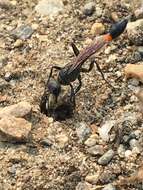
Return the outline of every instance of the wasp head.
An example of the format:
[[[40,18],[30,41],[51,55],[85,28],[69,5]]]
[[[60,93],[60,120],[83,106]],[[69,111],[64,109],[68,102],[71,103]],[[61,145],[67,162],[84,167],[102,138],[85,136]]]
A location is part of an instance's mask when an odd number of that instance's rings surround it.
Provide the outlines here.
[[[52,109],[56,106],[59,94],[60,94],[61,90],[61,86],[58,81],[53,78],[52,78],[48,81],[47,85],[48,95],[49,93],[48,98],[48,103],[47,101],[48,105],[46,106],[48,110]]]

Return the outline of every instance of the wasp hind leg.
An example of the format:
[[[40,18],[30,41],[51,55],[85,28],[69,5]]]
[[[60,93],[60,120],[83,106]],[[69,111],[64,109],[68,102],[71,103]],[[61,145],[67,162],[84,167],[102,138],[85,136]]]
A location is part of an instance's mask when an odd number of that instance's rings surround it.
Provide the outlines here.
[[[78,77],[79,84],[75,91],[75,94],[77,94],[77,93],[80,89],[82,85],[81,76],[80,74]]]
[[[103,73],[99,65],[99,63],[98,65],[96,61],[95,63],[97,68],[99,72],[100,72],[103,79],[110,87],[114,88],[105,78]]]

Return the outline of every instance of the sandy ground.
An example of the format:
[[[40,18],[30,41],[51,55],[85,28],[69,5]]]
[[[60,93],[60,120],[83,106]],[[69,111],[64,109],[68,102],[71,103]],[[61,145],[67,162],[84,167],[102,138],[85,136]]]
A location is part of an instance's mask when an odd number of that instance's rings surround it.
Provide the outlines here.
[[[6,96],[6,100],[0,103],[1,107],[13,104],[25,100],[31,103],[33,110],[31,117],[27,119],[32,123],[31,137],[28,143],[22,144],[0,143],[0,189],[5,190],[62,190],[87,189],[87,187],[79,187],[82,182],[85,186],[85,177],[88,175],[94,175],[100,172],[99,178],[95,185],[88,184],[92,190],[99,185],[103,185],[114,182],[120,178],[128,177],[134,173],[140,165],[142,161],[142,151],[138,154],[131,154],[131,156],[122,158],[116,153],[119,146],[116,138],[107,143],[103,143],[105,150],[113,149],[115,154],[111,162],[105,166],[99,165],[97,161],[100,156],[93,156],[87,152],[89,147],[84,144],[86,137],[82,143],[76,129],[84,125],[88,127],[94,126],[95,130],[102,125],[103,121],[113,120],[118,121],[117,127],[122,128],[123,136],[132,134],[137,130],[139,134],[139,142],[143,145],[142,125],[140,115],[137,109],[137,101],[124,79],[123,69],[127,63],[137,63],[136,48],[128,40],[126,32],[106,48],[110,49],[109,53],[104,50],[100,52],[96,58],[107,78],[116,89],[111,89],[102,79],[101,75],[95,67],[89,74],[82,74],[82,79],[83,85],[76,98],[77,105],[73,118],[60,122],[53,122],[52,119],[40,113],[39,106],[41,97],[44,90],[44,85],[47,79],[51,66],[55,64],[60,65],[64,65],[72,60],[74,55],[69,45],[71,41],[75,41],[80,50],[85,46],[88,38],[92,39],[93,37],[90,32],[92,25],[96,22],[102,22],[106,28],[106,32],[114,22],[111,16],[111,12],[116,12],[119,18],[128,15],[130,10],[119,5],[115,7],[109,7],[102,1],[97,3],[103,11],[102,16],[97,17],[95,13],[90,17],[83,17],[82,6],[86,3],[82,0],[69,0],[65,1],[65,9],[64,13],[51,20],[47,17],[40,17],[34,10],[38,0],[22,1],[12,1],[14,5],[11,7],[5,7],[0,9],[0,76],[4,83],[1,89],[1,96]],[[34,28],[34,32],[30,38],[22,41],[21,47],[16,47],[14,38],[12,32],[17,26],[22,24],[29,25]],[[142,190],[141,184],[136,183],[132,185],[125,185],[117,189],[136,190]],[[58,141],[59,135],[64,135],[68,139],[64,145],[61,145],[61,140]],[[42,139],[50,139],[51,146],[46,146],[41,144]],[[9,82],[5,83],[5,77],[8,72],[13,77]],[[103,144],[98,134],[97,144]],[[116,135],[116,127],[112,131],[113,135]],[[125,145],[127,151],[130,145]],[[122,137],[121,140],[120,144],[124,144]],[[90,63],[87,60],[85,67]]]

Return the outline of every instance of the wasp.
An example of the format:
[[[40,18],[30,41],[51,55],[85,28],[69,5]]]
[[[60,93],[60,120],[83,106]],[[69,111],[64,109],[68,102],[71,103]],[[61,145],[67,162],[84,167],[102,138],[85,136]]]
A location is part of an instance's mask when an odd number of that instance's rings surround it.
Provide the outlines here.
[[[100,36],[87,47],[80,52],[74,43],[71,43],[72,48],[74,53],[76,56],[71,62],[67,64],[63,67],[55,66],[52,67],[48,78],[47,85],[49,92],[53,98],[54,102],[53,104],[56,103],[61,90],[61,85],[69,85],[71,89],[70,100],[73,104],[74,106],[75,104],[75,96],[82,86],[81,75],[82,72],[90,72],[95,64],[96,64],[97,68],[100,72],[104,80],[110,85],[110,84],[105,78],[100,67],[96,62],[96,61],[92,59],[91,61],[88,69],[84,68],[83,69],[83,65],[88,58],[89,58],[98,51],[104,46],[109,43],[114,39],[121,35],[124,31],[127,25],[129,18],[130,17],[126,17],[126,18],[115,24],[112,27],[108,33],[101,36]],[[51,80],[52,74],[54,69],[59,71],[57,77],[57,78],[53,83]],[[79,85],[74,89],[72,84],[75,80],[79,80]],[[50,105],[50,100],[48,100],[49,102],[49,107]]]

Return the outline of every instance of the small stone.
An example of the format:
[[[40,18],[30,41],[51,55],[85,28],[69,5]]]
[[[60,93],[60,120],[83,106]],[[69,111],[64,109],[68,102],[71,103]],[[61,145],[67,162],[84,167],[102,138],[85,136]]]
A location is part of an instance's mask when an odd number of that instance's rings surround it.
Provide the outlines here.
[[[23,45],[23,41],[21,39],[17,39],[14,44],[14,46],[15,48],[20,47]]]
[[[140,52],[141,57],[143,57],[143,46],[139,46],[138,49],[139,54]]]
[[[9,9],[12,5],[10,1],[8,0],[0,0],[0,7],[4,9]]]
[[[137,90],[136,90],[135,94],[136,96],[139,100],[141,104],[140,106],[143,107],[143,89],[139,89]]]
[[[90,45],[92,43],[92,39],[88,38],[87,38],[84,43],[86,45]]]
[[[30,38],[34,31],[31,26],[27,25],[22,25],[20,26],[14,30],[12,31],[12,35],[17,39],[25,40],[29,38]]]
[[[93,146],[87,149],[88,153],[89,153],[94,156],[101,155],[105,154],[104,153],[104,147],[101,145],[96,145],[94,146]]]
[[[116,12],[112,12],[111,15],[112,19],[116,22],[120,21],[119,20],[119,18]]]
[[[116,71],[116,74],[118,78],[122,76],[122,73],[120,71]]]
[[[130,150],[126,150],[125,153],[125,157],[128,158],[132,155],[132,151]]]
[[[17,5],[17,1],[16,0],[12,0],[11,3],[14,7],[15,6]]]
[[[44,139],[40,141],[41,145],[49,147],[52,146],[53,142],[49,139],[48,138]]]
[[[139,80],[139,81],[143,83],[143,65],[139,64],[141,65],[135,64],[127,64],[127,65],[124,70],[126,78],[135,78]]]
[[[94,175],[89,175],[85,177],[85,181],[89,182],[87,183],[96,184],[98,182],[99,176],[98,174]]]
[[[102,165],[106,165],[110,162],[114,155],[114,151],[112,150],[113,149],[109,150],[102,156],[98,159],[98,164]]]
[[[140,8],[135,9],[134,14],[137,19],[139,19],[143,18],[143,3]]]
[[[101,17],[103,12],[102,8],[98,6],[96,6],[96,15],[97,17]]]
[[[113,120],[109,120],[111,121],[106,121],[105,124],[100,127],[98,131],[100,136],[102,139],[103,140],[107,142],[109,141],[109,133],[112,128],[115,124],[115,121]]]
[[[143,45],[143,19],[138,19],[137,21],[133,22],[129,22],[127,26],[127,31],[129,40],[134,44],[137,45]]]
[[[60,148],[64,148],[68,143],[69,139],[67,135],[65,134],[61,134],[56,136],[56,141],[58,144]]]
[[[24,102],[20,102],[20,103],[9,106],[2,108],[0,108],[0,118],[1,118],[5,116],[11,115],[12,116],[19,117],[23,117],[27,115],[31,112],[31,108],[32,109],[30,104],[28,102],[22,101]]]
[[[9,82],[12,78],[12,73],[8,72],[7,72],[4,77],[7,82]]]
[[[83,8],[83,14],[87,16],[91,16],[95,10],[95,3],[94,2],[90,2],[86,4],[85,5]]]
[[[124,158],[125,156],[125,149],[123,145],[121,143],[120,146],[119,146],[117,151],[120,158]]]
[[[133,153],[138,153],[139,154],[142,150],[142,148],[139,143],[136,139],[131,139],[129,143]]]
[[[98,141],[98,137],[95,133],[95,135],[91,135],[85,142],[84,144],[89,147],[96,145]]]
[[[105,26],[101,23],[94,23],[91,28],[91,34],[94,36],[102,34],[105,32]]]
[[[116,190],[115,186],[111,185],[113,184],[109,184],[105,186],[102,190]]]
[[[79,138],[79,142],[81,143],[86,140],[91,132],[91,130],[87,125],[86,123],[81,122],[80,125],[76,130],[77,135]]]
[[[110,46],[106,48],[104,52],[105,52],[105,54],[109,55],[111,52],[111,47]]]
[[[39,26],[38,24],[34,23],[33,25],[32,23],[32,28],[33,30],[37,30]]]
[[[1,141],[16,142],[25,142],[28,138],[29,134],[31,130],[31,123],[22,118],[16,118],[12,116],[5,116],[4,118],[0,119],[0,139]]]
[[[85,182],[81,182],[77,184],[79,185],[76,186],[76,190],[93,190],[91,188],[91,184],[89,184]]]
[[[60,0],[41,0],[35,8],[35,9],[38,13],[42,15],[46,15],[50,17],[50,18],[56,16],[61,12],[63,11],[64,7],[64,5],[62,1]]]

